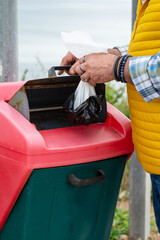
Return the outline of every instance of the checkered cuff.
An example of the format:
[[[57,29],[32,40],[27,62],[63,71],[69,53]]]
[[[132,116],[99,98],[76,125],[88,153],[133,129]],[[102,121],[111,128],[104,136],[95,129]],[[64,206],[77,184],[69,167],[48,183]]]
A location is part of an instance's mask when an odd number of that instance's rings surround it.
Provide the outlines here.
[[[158,89],[155,88],[155,84],[158,85],[160,90],[160,78],[156,73],[155,68],[157,69],[157,56],[154,64],[153,61],[153,57],[149,56],[144,56],[142,57],[132,57],[129,63],[129,69],[132,80],[137,90],[141,95],[146,102],[149,102],[154,99],[159,98],[160,98],[160,95]],[[157,70],[158,71],[160,76],[160,70]]]

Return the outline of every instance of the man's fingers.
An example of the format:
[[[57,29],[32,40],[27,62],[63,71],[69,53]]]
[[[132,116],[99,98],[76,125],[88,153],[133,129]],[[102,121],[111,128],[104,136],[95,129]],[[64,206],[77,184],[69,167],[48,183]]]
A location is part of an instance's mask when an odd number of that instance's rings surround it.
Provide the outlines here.
[[[89,75],[85,72],[85,73],[81,75],[81,80],[88,83],[92,86],[95,87],[96,86],[96,82],[90,79]]]
[[[87,55],[83,56],[82,58],[78,59],[77,58],[75,64],[71,67],[69,72],[72,76],[73,75],[76,73],[79,75],[80,75],[85,71],[84,64],[86,63],[86,59],[88,56],[89,55],[85,56]],[[82,70],[81,68],[82,66]]]
[[[61,62],[60,66],[70,65],[74,64],[77,59],[76,58],[71,52],[68,52],[65,57],[64,56]],[[65,70],[59,70],[58,73],[58,75],[61,75],[64,71]],[[65,71],[67,73],[69,73],[66,69]]]
[[[79,64],[75,69],[76,73],[80,76],[85,73],[85,64]]]
[[[75,75],[77,66],[81,65],[80,64],[79,60],[74,64],[73,64],[69,71],[69,72],[71,75]]]
[[[64,71],[65,70],[58,70],[58,75],[61,75]]]
[[[86,72],[81,75],[81,80],[85,82],[88,82],[90,78],[89,77],[87,73]]]
[[[66,70],[59,70],[58,73],[58,75],[60,75]],[[66,64],[62,62],[61,62],[60,66],[63,66],[68,65]]]

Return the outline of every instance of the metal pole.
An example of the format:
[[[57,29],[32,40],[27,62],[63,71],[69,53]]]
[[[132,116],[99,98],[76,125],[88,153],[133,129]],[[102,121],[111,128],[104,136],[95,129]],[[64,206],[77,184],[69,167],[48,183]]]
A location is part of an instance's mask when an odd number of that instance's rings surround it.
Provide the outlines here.
[[[150,180],[150,176],[143,169],[140,163],[138,162],[137,157],[135,151],[130,162],[130,184],[129,211],[129,234],[130,238],[136,239],[140,238],[144,240],[148,237],[150,230],[150,187],[151,185]],[[136,17],[136,12],[137,4],[138,0],[132,0],[132,30],[133,28]]]
[[[130,162],[130,184],[129,205],[129,234],[130,238],[135,239],[139,239],[139,238],[144,240],[148,237],[150,230],[150,179],[149,174],[146,173],[137,159],[137,158],[135,151]]]
[[[18,0],[0,0],[0,82],[9,81],[17,81],[18,79],[18,27]]]
[[[136,21],[136,12],[137,8],[138,0],[132,0],[132,30],[133,30],[135,19]]]

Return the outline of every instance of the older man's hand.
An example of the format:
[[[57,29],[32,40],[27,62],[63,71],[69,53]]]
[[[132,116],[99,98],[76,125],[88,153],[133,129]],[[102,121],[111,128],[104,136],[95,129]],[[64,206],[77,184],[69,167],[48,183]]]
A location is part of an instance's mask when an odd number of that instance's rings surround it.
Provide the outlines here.
[[[80,59],[70,68],[69,73],[69,74],[73,75],[77,73],[81,78],[84,82],[85,81],[89,82],[90,85],[95,86],[97,82],[98,83],[103,83],[108,82],[114,79],[113,74],[113,66],[115,61],[117,57],[115,54],[97,53],[93,53],[95,54],[90,54],[85,56],[85,63],[82,58]]]

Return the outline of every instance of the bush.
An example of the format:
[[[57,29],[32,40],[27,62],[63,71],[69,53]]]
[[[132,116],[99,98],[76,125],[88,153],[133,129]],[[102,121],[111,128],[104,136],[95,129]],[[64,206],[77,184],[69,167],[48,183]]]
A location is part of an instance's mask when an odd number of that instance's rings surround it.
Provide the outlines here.
[[[109,82],[109,83],[106,84],[106,97],[107,101],[118,109],[129,118],[129,110],[128,103],[127,99],[126,88],[125,84],[121,86],[118,86],[114,84]]]

